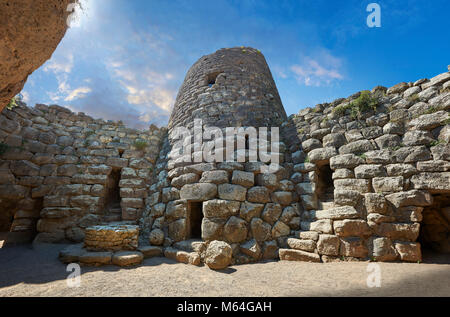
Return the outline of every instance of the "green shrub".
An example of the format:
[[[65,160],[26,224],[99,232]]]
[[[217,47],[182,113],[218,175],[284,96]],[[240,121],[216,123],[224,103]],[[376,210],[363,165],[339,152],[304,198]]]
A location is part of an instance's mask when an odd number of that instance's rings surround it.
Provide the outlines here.
[[[442,140],[435,140],[431,142],[429,146],[432,147],[442,144],[446,143]]]
[[[148,147],[148,143],[144,140],[140,139],[138,139],[134,141],[133,145],[137,150],[141,151]]]
[[[333,112],[339,115],[344,115],[349,109],[350,115],[354,120],[360,117],[362,113],[367,112],[372,110],[375,111],[379,103],[378,98],[369,91],[362,91],[359,97],[347,104],[335,107],[333,110]]]
[[[22,100],[22,96],[20,94],[12,98],[6,107],[9,110],[11,110],[19,105],[16,103]]]
[[[428,108],[424,113],[425,114],[430,114],[438,111],[438,109],[432,106]]]

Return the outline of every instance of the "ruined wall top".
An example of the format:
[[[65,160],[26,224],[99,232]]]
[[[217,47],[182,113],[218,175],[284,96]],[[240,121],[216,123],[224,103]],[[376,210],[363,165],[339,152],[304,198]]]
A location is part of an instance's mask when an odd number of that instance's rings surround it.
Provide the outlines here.
[[[286,114],[269,68],[264,57],[258,49],[240,47],[222,49],[210,55],[204,56],[197,61],[189,70],[178,94],[168,127],[184,126],[191,127],[194,119],[199,118],[203,120],[203,124],[210,126],[224,127],[231,126],[269,126],[279,124],[286,119]]]

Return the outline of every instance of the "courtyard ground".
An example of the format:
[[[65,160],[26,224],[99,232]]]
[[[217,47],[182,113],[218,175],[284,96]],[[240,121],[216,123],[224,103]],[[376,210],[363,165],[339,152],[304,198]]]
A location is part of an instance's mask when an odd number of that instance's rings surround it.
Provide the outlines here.
[[[379,263],[381,270],[381,288],[369,288],[366,281],[369,274],[367,270],[368,262],[326,263],[285,262],[281,261],[234,266],[222,271],[213,271],[204,266],[200,267],[176,263],[165,258],[146,259],[142,265],[132,268],[123,268],[108,266],[98,268],[90,267],[82,267],[81,287],[77,288],[68,288],[66,279],[70,272],[66,272],[66,266],[57,260],[58,251],[65,245],[42,245],[36,248],[29,245],[24,246],[7,247],[0,249],[0,296],[172,296],[342,296],[450,296],[450,255],[425,254],[424,259],[425,263]]]

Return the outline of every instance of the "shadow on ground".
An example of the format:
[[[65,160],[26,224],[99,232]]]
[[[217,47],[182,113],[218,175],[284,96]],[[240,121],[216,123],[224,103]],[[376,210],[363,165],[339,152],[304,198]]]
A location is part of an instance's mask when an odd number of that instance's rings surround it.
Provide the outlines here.
[[[213,271],[205,267],[188,266],[166,258],[156,258],[146,259],[143,264],[136,267],[122,268],[116,266],[90,267],[82,267],[82,277],[85,288],[77,290],[69,290],[64,281],[71,272],[66,272],[66,266],[58,261],[58,252],[67,245],[42,245],[35,249],[30,245],[0,248],[0,296],[93,296],[180,296],[358,296],[450,296],[450,255],[424,252],[424,264],[410,263],[379,263],[381,270],[381,288],[367,288],[367,262],[329,263],[315,263],[276,261],[236,266],[220,271]]]

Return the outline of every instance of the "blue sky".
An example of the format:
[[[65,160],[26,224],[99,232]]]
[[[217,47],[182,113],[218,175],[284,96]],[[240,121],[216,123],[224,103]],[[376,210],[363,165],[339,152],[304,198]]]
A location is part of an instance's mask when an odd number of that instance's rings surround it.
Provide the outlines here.
[[[377,1],[381,8],[381,28],[369,28],[366,23],[368,4],[375,1],[271,0],[88,0],[74,25],[68,31],[50,60],[30,76],[22,92],[29,106],[36,103],[59,104],[95,117],[123,121],[130,126],[142,129],[152,124],[166,125],[179,88],[189,67],[200,57],[224,47],[249,46],[260,49],[266,58],[275,80],[287,114],[297,113],[302,108],[348,96],[358,91],[372,88],[377,85],[390,86],[403,81],[411,81],[445,72],[450,61],[450,20],[448,16],[450,5],[449,0],[389,0]]]

